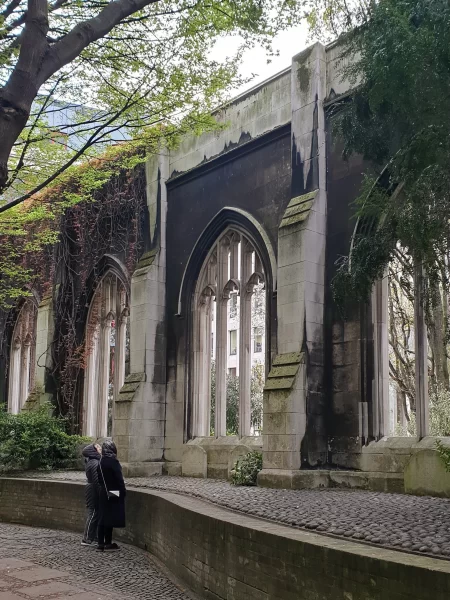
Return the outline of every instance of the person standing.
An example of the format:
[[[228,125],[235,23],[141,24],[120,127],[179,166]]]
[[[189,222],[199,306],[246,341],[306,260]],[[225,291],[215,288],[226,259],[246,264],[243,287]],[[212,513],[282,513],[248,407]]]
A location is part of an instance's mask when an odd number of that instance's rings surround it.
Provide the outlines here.
[[[112,542],[112,538],[113,528],[121,528],[125,527],[125,502],[126,490],[121,466],[117,458],[117,449],[113,441],[107,440],[102,445],[102,456],[98,465],[99,497],[99,505],[100,511],[98,533],[98,551],[110,551],[119,550],[119,546]]]
[[[87,481],[85,489],[85,494],[87,514],[86,523],[81,544],[84,546],[91,546],[98,539],[97,534],[99,515],[99,497],[98,474],[98,466],[101,456],[101,446],[98,444],[92,444],[84,448],[82,453],[85,458],[85,469]]]

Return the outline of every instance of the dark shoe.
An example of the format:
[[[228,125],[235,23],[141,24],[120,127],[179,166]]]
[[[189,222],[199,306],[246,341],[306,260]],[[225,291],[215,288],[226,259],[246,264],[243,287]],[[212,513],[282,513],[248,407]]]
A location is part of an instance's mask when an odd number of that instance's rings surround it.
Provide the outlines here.
[[[111,543],[113,544],[109,544],[105,545],[104,550],[105,552],[112,551],[120,550],[120,547],[115,543]]]
[[[98,552],[103,552],[105,549],[106,548],[102,545],[97,545],[96,550]]]
[[[82,546],[90,546],[94,543],[90,540],[87,540],[83,539],[81,543]]]

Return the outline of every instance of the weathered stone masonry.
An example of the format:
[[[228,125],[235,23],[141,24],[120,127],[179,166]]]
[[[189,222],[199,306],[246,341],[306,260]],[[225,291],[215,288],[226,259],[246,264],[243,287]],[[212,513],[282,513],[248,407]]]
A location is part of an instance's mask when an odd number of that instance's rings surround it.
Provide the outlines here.
[[[357,486],[373,478],[383,490],[403,487],[403,471],[412,455],[433,444],[433,440],[386,440],[383,398],[386,394],[386,374],[379,360],[383,339],[383,319],[375,310],[381,287],[370,305],[358,307],[345,323],[333,305],[330,288],[337,258],[348,252],[355,226],[352,216],[352,202],[359,190],[364,166],[357,156],[347,163],[342,159],[338,140],[333,140],[331,110],[333,103],[351,90],[340,74],[339,46],[317,44],[294,57],[290,68],[244,94],[216,113],[217,120],[229,124],[223,131],[185,138],[177,149],[149,157],[146,167],[146,195],[145,250],[133,273],[124,273],[128,302],[124,315],[130,330],[130,361],[122,389],[115,391],[112,428],[126,472],[132,476],[168,473],[226,478],[235,459],[254,448],[263,450],[264,467],[259,476],[259,485],[289,487],[329,485],[328,467],[366,471],[364,478],[348,474],[347,484]],[[256,279],[265,281],[265,383],[262,436],[250,436],[248,421],[248,373],[241,374],[240,435],[224,435],[225,428],[222,411],[213,435],[209,435],[209,365],[203,359],[210,344],[197,316],[199,297],[205,292],[209,303],[226,303],[230,289],[247,300]],[[39,305],[37,340],[41,359],[36,367],[36,381],[45,383],[44,370],[51,367],[49,349],[53,326],[51,297]],[[219,241],[222,254],[220,287],[208,274],[206,291],[196,287],[206,261]],[[123,272],[121,257],[110,253],[105,273],[117,262],[116,274]],[[223,411],[224,372],[217,378],[219,409]],[[9,374],[0,368],[3,396],[7,396]],[[242,258],[244,242],[254,255],[252,266]],[[211,342],[220,353],[226,349],[224,338]],[[248,341],[242,340],[240,352],[248,352]],[[11,352],[7,333],[3,352]],[[246,355],[240,365],[250,365]],[[246,278],[254,267],[251,281]]]

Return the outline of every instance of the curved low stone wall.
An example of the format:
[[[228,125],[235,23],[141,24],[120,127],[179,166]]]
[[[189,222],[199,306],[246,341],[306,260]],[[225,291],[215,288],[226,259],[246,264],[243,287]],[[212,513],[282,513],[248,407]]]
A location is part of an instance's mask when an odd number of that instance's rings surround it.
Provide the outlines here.
[[[377,548],[297,530],[227,511],[208,503],[170,493],[130,489],[127,498],[127,529],[117,533],[122,540],[150,551],[193,590],[205,599],[219,600],[448,600],[450,592],[450,562]],[[84,517],[84,490],[82,484],[56,481],[4,478],[0,480],[0,521],[29,525],[82,531]]]

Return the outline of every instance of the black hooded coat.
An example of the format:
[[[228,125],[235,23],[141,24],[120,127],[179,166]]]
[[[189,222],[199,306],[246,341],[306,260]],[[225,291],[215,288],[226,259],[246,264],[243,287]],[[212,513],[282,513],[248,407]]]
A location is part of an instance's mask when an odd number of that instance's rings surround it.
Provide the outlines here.
[[[86,491],[85,489],[86,504],[87,508],[98,509],[99,495],[98,466],[101,457],[95,448],[93,444],[92,444],[84,448],[82,454],[85,458],[85,469],[87,480]]]
[[[106,527],[119,528],[125,527],[125,502],[126,490],[121,466],[114,452],[105,451],[105,444],[103,444],[101,460],[98,465],[99,494],[100,516],[100,523]],[[113,496],[108,496],[107,492],[113,491],[119,491],[119,497]]]

